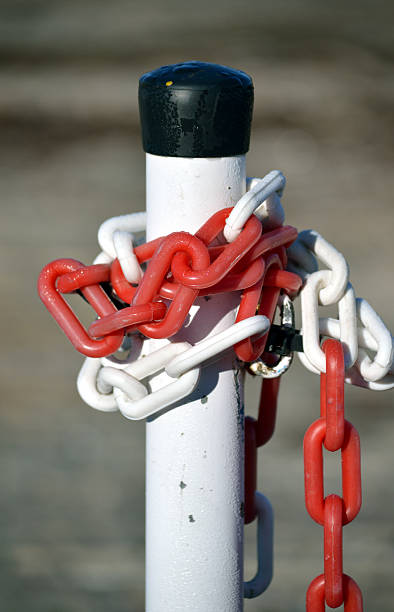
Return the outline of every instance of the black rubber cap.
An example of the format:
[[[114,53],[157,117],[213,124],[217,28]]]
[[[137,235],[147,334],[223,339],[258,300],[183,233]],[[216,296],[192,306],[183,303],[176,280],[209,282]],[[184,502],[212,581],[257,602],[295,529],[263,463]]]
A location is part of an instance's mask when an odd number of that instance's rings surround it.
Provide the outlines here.
[[[251,78],[244,72],[220,65],[191,61],[174,65],[164,66],[142,76],[139,85],[139,104],[141,120],[143,145],[145,151],[154,155],[178,157],[221,157],[245,154],[249,150],[250,133],[253,105],[253,84]]]

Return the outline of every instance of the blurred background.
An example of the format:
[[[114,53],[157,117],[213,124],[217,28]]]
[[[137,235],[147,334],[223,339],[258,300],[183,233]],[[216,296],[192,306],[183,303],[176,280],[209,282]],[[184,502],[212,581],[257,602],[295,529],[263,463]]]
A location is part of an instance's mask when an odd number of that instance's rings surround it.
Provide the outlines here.
[[[35,282],[41,268],[52,259],[70,256],[89,264],[98,251],[96,233],[101,221],[110,216],[144,209],[144,155],[141,149],[137,103],[138,76],[163,64],[193,59],[225,64],[244,70],[255,79],[255,114],[247,174],[258,176],[279,167],[289,179],[284,198],[287,222],[301,229],[314,227],[347,256],[356,293],[367,298],[393,328],[392,242],[393,142],[393,3],[381,1],[300,0],[296,2],[254,0],[144,1],[111,0],[0,0],[0,166],[2,207],[0,271],[3,290],[0,455],[0,610],[7,612],[141,612],[144,608],[144,425],[113,415],[102,415],[85,406],[76,394],[75,379],[82,360],[61,333],[36,296]],[[264,596],[245,603],[245,611],[302,611],[307,584],[322,570],[322,530],[306,514],[303,499],[302,436],[319,411],[318,377],[305,371],[297,360],[283,380],[276,436],[259,454],[259,487],[272,501],[276,514],[274,582]],[[345,571],[356,579],[364,592],[366,611],[392,611],[394,545],[394,416],[390,394],[346,387],[346,414],[359,430],[362,439],[364,505],[358,518],[345,529]],[[254,527],[247,527],[246,578],[251,577],[255,568]],[[332,460],[326,490],[337,490],[337,456]],[[255,411],[257,387],[248,382],[247,413]]]

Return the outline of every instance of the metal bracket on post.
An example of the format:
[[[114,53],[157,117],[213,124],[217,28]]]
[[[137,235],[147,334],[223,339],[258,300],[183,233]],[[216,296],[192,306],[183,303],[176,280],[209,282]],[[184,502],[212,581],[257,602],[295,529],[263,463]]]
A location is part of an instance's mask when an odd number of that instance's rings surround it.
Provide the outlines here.
[[[205,370],[192,397],[147,421],[146,514],[146,611],[151,612],[193,611],[198,612],[240,612],[243,608],[243,493],[244,415],[242,378],[235,358],[226,355]],[[234,205],[246,191],[245,154],[248,150],[253,102],[252,80],[245,73],[222,66],[197,62],[187,62],[160,68],[143,76],[140,81],[139,97],[143,142],[147,157],[147,240],[179,230],[195,232],[209,216],[221,208]],[[236,297],[230,293],[212,296],[208,303],[201,297],[191,309],[189,322],[174,339],[194,343],[222,330],[234,321]],[[146,340],[143,352],[155,350],[168,340]]]

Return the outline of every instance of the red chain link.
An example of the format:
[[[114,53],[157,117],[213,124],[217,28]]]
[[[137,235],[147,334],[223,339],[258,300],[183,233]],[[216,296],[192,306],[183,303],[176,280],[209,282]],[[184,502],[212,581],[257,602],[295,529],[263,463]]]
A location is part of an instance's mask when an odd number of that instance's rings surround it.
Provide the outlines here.
[[[316,522],[324,526],[324,573],[313,580],[308,588],[306,604],[306,612],[320,612],[325,610],[325,603],[332,608],[336,608],[343,604],[346,612],[360,612],[363,608],[361,592],[355,581],[343,573],[343,554],[342,527],[356,518],[361,506],[361,484],[360,445],[358,433],[352,424],[344,419],[344,362],[342,345],[339,341],[330,339],[323,344],[323,349],[326,355],[326,373],[321,374],[321,417],[308,428],[304,438],[305,499],[307,511]],[[323,443],[327,450],[334,452],[340,449],[342,461],[342,497],[335,495],[324,496]]]
[[[77,272],[85,265],[73,259],[59,259],[47,265],[40,274],[38,282],[38,291],[44,304],[77,350],[90,357],[99,357],[116,352],[122,343],[123,331],[116,331],[99,340],[94,340],[90,338],[86,331],[71,309],[57,289],[57,282],[62,276],[71,272]],[[99,284],[95,283],[80,290],[100,318],[116,312],[116,308]]]
[[[234,242],[227,244],[225,248],[215,260],[206,267],[202,269],[190,266],[184,253],[177,253],[172,260],[171,270],[175,279],[183,285],[189,287],[196,289],[206,288],[216,284],[223,279],[226,275],[250,249],[254,246],[261,236],[262,228],[261,224],[257,218],[253,214],[246,223],[244,228]],[[226,219],[232,210],[230,207],[217,212],[199,229],[196,235],[207,246],[213,241],[224,228]]]
[[[311,583],[308,589],[306,599],[306,612],[325,612],[325,580],[324,573],[315,578]],[[363,610],[363,601],[361,591],[357,584],[350,576],[343,574],[342,576],[344,600],[344,612],[359,612]]]
[[[323,348],[326,354],[329,349],[330,357],[326,361],[326,366],[327,372],[321,374],[320,395],[320,416],[326,419],[327,427],[324,443],[326,449],[332,452],[339,450],[342,447],[344,438],[344,359],[342,347],[340,343],[325,342]]]
[[[111,264],[95,264],[88,266],[82,266],[78,269],[72,272],[69,272],[59,277],[57,281],[57,289],[62,293],[71,293],[87,286],[101,283],[109,281]]]
[[[127,331],[133,331],[140,324],[144,322],[155,321],[159,321],[163,319],[167,311],[165,304],[162,302],[148,302],[150,303],[125,308],[115,313],[106,316],[93,322],[90,326],[88,330],[89,335],[94,338],[99,338],[111,333],[116,330],[121,330],[127,327]]]
[[[264,277],[257,283],[243,292],[239,308],[236,319],[236,323],[256,314],[263,314],[272,320],[276,307],[280,291],[278,288],[266,287],[263,291]],[[253,341],[249,337],[236,344],[235,349],[238,358],[246,362],[250,362],[255,360],[263,353],[268,335],[267,331],[266,333]],[[265,270],[271,267],[282,268],[284,264],[278,254],[272,254],[267,259],[265,263]]]

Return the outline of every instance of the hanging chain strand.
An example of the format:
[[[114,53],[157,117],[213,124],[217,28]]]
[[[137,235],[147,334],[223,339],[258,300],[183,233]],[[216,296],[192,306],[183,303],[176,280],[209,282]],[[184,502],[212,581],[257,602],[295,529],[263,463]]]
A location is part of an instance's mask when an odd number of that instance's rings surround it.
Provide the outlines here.
[[[305,500],[307,511],[316,522],[324,527],[324,573],[313,580],[308,588],[306,600],[306,612],[324,612],[325,603],[332,608],[336,608],[343,604],[346,612],[362,612],[363,608],[361,591],[353,579],[343,573],[343,549],[342,528],[356,517],[361,507],[361,485],[360,444],[358,432],[352,424],[344,418],[344,353],[340,341],[329,339],[323,343],[323,349],[326,359],[326,373],[321,373],[320,416],[308,429],[304,438],[304,458]],[[330,452],[341,451],[342,465],[342,497],[332,494],[324,497],[323,445]]]

